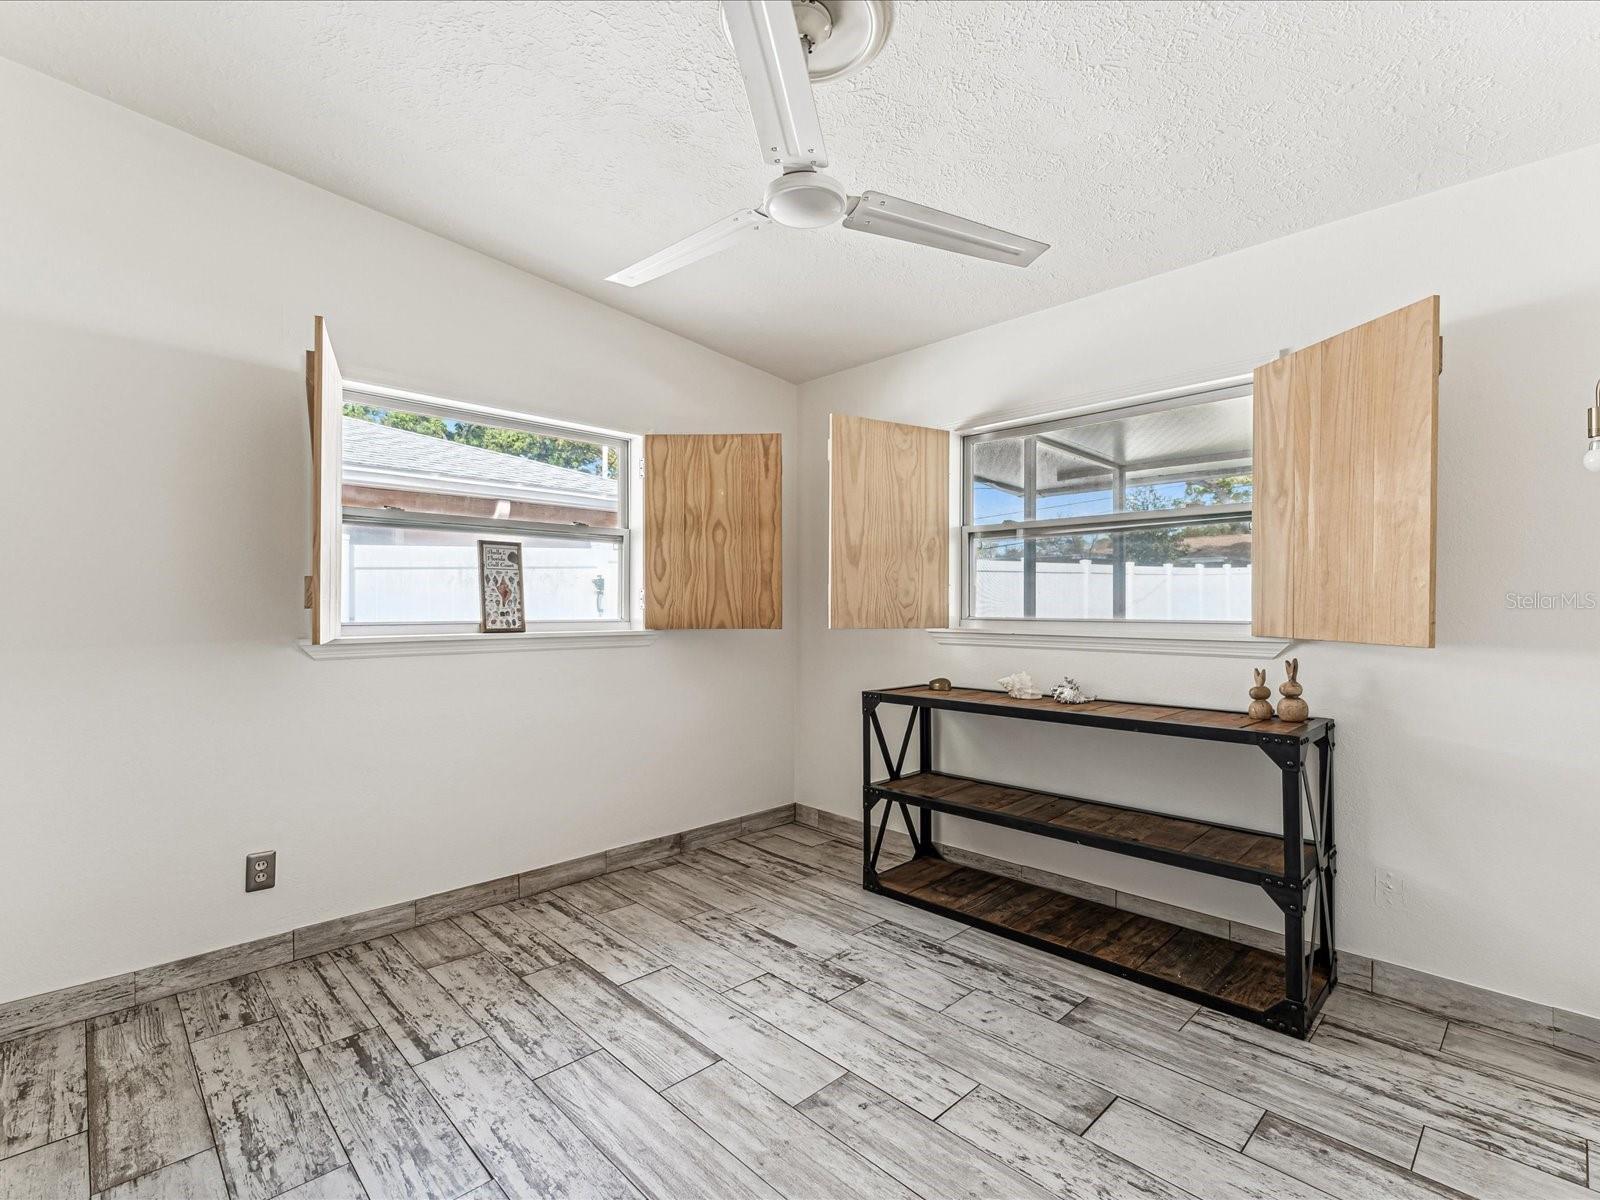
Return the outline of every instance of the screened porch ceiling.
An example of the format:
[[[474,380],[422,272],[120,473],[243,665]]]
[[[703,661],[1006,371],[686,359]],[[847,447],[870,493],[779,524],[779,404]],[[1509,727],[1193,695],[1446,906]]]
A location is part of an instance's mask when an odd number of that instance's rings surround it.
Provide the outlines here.
[[[1164,409],[1099,421],[1070,424],[1029,435],[1037,442],[1036,483],[1038,494],[1069,490],[1096,481],[1103,485],[1112,471],[1148,478],[1175,468],[1242,465],[1250,462],[1252,442],[1252,397],[1248,394],[1218,401]],[[970,447],[974,479],[1019,495],[1025,488],[1024,456],[1028,435],[974,442]]]

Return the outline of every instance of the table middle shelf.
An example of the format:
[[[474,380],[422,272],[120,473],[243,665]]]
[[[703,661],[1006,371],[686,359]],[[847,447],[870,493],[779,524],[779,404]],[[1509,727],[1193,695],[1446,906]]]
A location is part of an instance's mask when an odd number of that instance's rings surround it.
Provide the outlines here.
[[[1007,785],[948,773],[927,771],[875,782],[871,787],[879,795],[947,814],[1172,865],[1203,873],[1260,885],[1305,887],[1317,868],[1315,842],[1303,841],[1300,876],[1285,877],[1284,839],[1281,835]]]

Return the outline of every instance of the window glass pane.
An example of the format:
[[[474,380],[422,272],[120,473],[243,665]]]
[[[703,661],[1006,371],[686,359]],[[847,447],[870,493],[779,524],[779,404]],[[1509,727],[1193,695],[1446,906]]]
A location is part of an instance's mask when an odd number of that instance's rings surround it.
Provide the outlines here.
[[[983,525],[1034,518],[1061,518],[1117,512],[1137,512],[1225,503],[1251,502],[1252,399],[1247,395],[1179,407],[1079,423],[1013,437],[968,443],[972,470],[971,523]]]
[[[978,534],[973,537],[972,572],[972,617],[994,619],[1115,619],[1195,621],[1248,621],[1251,608],[1251,524],[1245,520],[1214,523],[1155,526],[1137,530],[1028,535]]]
[[[380,509],[615,528],[621,524],[618,500],[619,454],[617,448],[589,441],[429,416],[361,401],[361,393],[346,392],[343,431],[343,505],[348,508]]]
[[[477,547],[479,533],[345,523],[344,528],[343,623],[477,623],[480,618]],[[492,539],[520,541],[524,547],[524,600],[528,622],[549,621],[615,620],[618,616],[621,540],[557,536],[495,534]]]

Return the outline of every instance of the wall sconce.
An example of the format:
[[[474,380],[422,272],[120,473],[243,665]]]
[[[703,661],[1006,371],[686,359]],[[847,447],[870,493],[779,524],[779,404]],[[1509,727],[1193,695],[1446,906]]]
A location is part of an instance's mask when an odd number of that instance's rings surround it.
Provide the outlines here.
[[[1597,382],[1595,404],[1588,411],[1587,417],[1588,449],[1583,458],[1583,464],[1590,472],[1600,472],[1600,382]]]

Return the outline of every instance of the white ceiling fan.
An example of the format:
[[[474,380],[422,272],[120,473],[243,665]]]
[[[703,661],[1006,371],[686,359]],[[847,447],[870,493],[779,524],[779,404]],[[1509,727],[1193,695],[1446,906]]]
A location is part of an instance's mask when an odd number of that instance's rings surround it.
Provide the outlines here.
[[[829,163],[811,91],[811,78],[833,78],[864,65],[880,48],[888,28],[888,0],[722,0],[724,24],[744,78],[764,162],[779,166],[782,173],[770,182],[760,205],[734,214],[606,278],[632,288],[718,252],[774,221],[792,228],[818,228],[842,219],[846,228],[1024,267],[1049,248],[1047,244],[875,191],[850,196],[839,182],[818,170]]]

